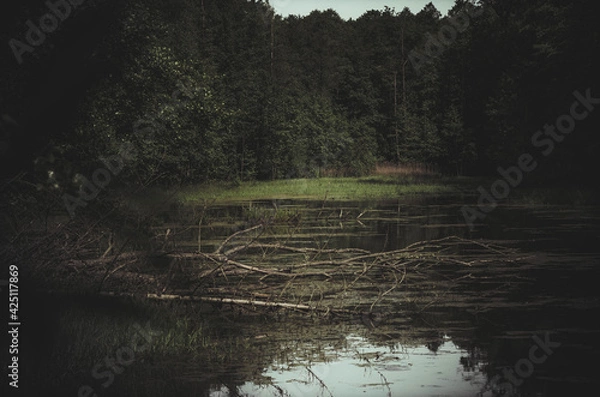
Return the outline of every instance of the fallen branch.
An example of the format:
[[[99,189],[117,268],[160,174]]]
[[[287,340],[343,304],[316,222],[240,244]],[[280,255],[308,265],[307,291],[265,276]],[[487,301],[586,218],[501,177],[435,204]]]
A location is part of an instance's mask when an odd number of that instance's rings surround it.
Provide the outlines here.
[[[87,286],[103,286],[102,290],[115,296],[135,296],[149,299],[203,301],[328,313],[387,313],[408,302],[415,308],[414,301],[431,302],[464,290],[465,285],[486,278],[486,284],[492,284],[497,278],[498,289],[504,289],[507,277],[514,277],[521,268],[514,263],[520,260],[515,250],[496,246],[489,242],[473,241],[453,236],[437,240],[418,242],[401,249],[383,252],[371,252],[356,248],[333,249],[329,248],[298,247],[271,240],[272,236],[261,232],[249,234],[265,228],[262,224],[235,233],[224,240],[213,253],[193,252],[164,252],[159,254],[161,264],[177,259],[177,267],[160,265],[145,266],[146,253],[130,252],[84,261],[70,261],[63,267],[69,270],[70,282],[89,290],[98,290]],[[135,270],[126,267],[136,262]],[[234,240],[243,235],[247,237]]]
[[[323,308],[302,304],[295,304],[283,302],[277,302],[246,299],[240,299],[216,297],[193,296],[166,294],[157,294],[151,293],[144,295],[139,295],[128,293],[100,292],[100,295],[111,297],[126,297],[130,298],[135,297],[141,297],[153,300],[175,300],[201,302],[222,303],[229,304],[281,308],[317,312],[354,314],[353,312],[345,310],[331,310],[328,308]]]
[[[224,247],[232,240],[238,236],[242,234],[245,234],[255,230],[260,229],[264,227],[264,225],[260,224],[237,232],[226,238],[221,244],[214,252],[214,254],[220,254]]]

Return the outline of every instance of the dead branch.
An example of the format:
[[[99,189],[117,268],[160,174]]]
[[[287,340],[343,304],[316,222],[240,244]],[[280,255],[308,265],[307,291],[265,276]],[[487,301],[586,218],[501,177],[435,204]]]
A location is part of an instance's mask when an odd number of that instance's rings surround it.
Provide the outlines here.
[[[322,314],[335,313],[379,313],[390,310],[408,297],[418,296],[427,307],[466,283],[484,279],[490,283],[493,270],[497,265],[500,272],[516,268],[514,261],[520,260],[515,250],[501,247],[489,242],[473,241],[453,236],[437,240],[418,242],[396,251],[372,252],[355,248],[340,249],[301,247],[271,241],[262,233],[236,242],[236,238],[265,228],[260,224],[233,234],[225,239],[213,253],[193,252],[164,252],[159,255],[162,263],[178,260],[178,268],[163,265],[143,267],[148,254],[141,252],[125,252],[84,260],[69,260],[64,264],[72,279],[82,281],[80,285],[100,285],[102,292],[119,296],[139,296],[149,299],[203,301],[317,312]],[[434,291],[430,290],[432,282],[439,288]],[[137,263],[135,270],[128,267],[132,263]],[[320,260],[311,260],[320,256],[327,256]],[[497,288],[504,288],[502,281]]]
[[[262,224],[260,224],[237,232],[226,238],[221,244],[214,252],[214,254],[220,254],[224,247],[232,240],[238,236],[242,234],[245,234],[255,230],[263,228],[265,226]]]
[[[369,251],[357,248],[337,249],[320,249],[307,247],[303,248],[281,245],[283,244],[274,244],[254,243],[246,245],[235,247],[225,252],[224,255],[228,256],[234,253],[251,248],[256,248],[278,250],[299,253],[305,253],[328,254],[333,253],[337,254],[350,253],[361,253],[365,254],[369,253]]]
[[[248,299],[236,299],[220,297],[210,297],[179,295],[170,295],[149,293],[141,297],[153,300],[175,300],[188,301],[232,304],[239,305],[245,305],[265,307],[281,308],[299,310],[313,312],[332,312],[328,309],[326,309],[303,304],[296,304],[281,302],[264,301]],[[100,292],[100,296],[119,297],[139,297],[141,296],[130,293]],[[336,313],[353,314],[352,312],[343,310],[335,310]]]

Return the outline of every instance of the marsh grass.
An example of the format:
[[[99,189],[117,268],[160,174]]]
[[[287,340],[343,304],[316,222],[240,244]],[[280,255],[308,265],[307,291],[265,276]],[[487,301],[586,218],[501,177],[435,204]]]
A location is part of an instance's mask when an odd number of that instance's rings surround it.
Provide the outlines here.
[[[435,176],[439,177],[441,174],[437,166],[430,164],[417,163],[401,164],[382,163],[376,165],[374,173],[376,175],[399,176]]]
[[[136,327],[150,327],[152,335],[150,347],[139,354],[145,355],[164,356],[180,356],[184,355],[201,356],[208,360],[207,354],[219,350],[230,356],[243,344],[237,337],[220,332],[219,328],[206,322],[201,314],[196,313],[196,308],[186,304],[129,300],[123,303],[122,311],[94,311],[82,306],[76,306],[64,311],[60,317],[60,330],[55,351],[68,357],[71,362],[92,364],[99,358],[122,347],[130,346],[133,335],[137,332]],[[232,348],[224,349],[223,341],[234,344]],[[213,354],[212,358],[219,356]]]
[[[43,387],[44,395],[76,394],[81,385],[90,385],[102,395],[153,396],[172,395],[172,386],[164,379],[179,380],[186,379],[184,387],[197,388],[199,392],[207,389],[214,374],[227,373],[238,373],[244,378],[245,367],[253,368],[268,364],[266,354],[245,329],[232,327],[227,320],[220,321],[218,316],[205,314],[206,307],[176,302],[151,302],[134,299],[121,300],[78,296],[70,296],[65,298],[47,297],[40,310],[52,313],[57,318],[54,323],[35,327],[30,336],[34,338],[50,337],[46,339],[51,347],[45,352],[35,351],[26,361],[31,363],[23,375],[34,388]],[[135,347],[131,342],[139,327],[153,330],[147,350],[135,351],[134,360],[128,365],[117,365],[123,368],[122,373],[114,373],[114,383],[104,390],[102,384],[107,378],[94,376],[92,370],[99,365],[98,374],[109,370],[104,361],[108,357],[114,359],[119,349]],[[184,368],[180,367],[185,363],[194,363]],[[235,370],[231,369],[232,364],[240,367]]]
[[[217,202],[228,202],[270,199],[299,199],[322,200],[362,200],[393,199],[403,195],[418,194],[438,194],[457,193],[456,187],[448,180],[441,178],[436,179],[413,176],[379,175],[380,176],[337,178],[299,179],[252,182],[242,182],[239,186],[223,183],[213,183],[194,186],[182,189],[176,198],[185,203],[200,202],[210,200]]]
[[[279,209],[274,206],[265,208],[264,206],[254,205],[250,203],[242,207],[242,216],[244,221],[253,222],[257,222],[265,220],[275,224],[280,223],[298,223],[303,213],[297,208],[287,208]]]

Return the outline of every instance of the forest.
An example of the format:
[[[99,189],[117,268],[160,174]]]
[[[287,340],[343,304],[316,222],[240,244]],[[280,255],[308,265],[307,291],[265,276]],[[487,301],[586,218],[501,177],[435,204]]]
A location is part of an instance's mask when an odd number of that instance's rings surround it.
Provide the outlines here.
[[[591,111],[600,96],[597,60],[592,55],[600,46],[600,39],[591,1],[458,0],[445,17],[430,3],[418,12],[388,8],[369,11],[357,19],[344,20],[333,10],[283,18],[265,1],[229,0],[118,1],[105,0],[57,1],[26,1],[8,6],[12,12],[3,13],[0,108],[2,133],[2,176],[5,181],[20,175],[40,188],[61,193],[76,192],[100,165],[109,163],[120,184],[189,184],[223,180],[238,181],[368,175],[377,164],[421,164],[448,175],[497,176],[497,168],[515,164],[521,154],[533,152],[541,162],[526,183],[593,185],[585,174],[598,166],[598,117]],[[588,98],[591,116],[577,121],[572,134],[557,136],[549,143],[547,127],[568,112],[576,92]],[[112,175],[101,175],[97,179],[106,182]]]
[[[2,360],[10,389],[23,395],[134,396],[295,396],[410,395],[549,396],[582,395],[600,385],[596,371],[600,351],[597,322],[600,231],[599,185],[594,175],[600,164],[600,88],[599,69],[600,30],[593,0],[456,0],[445,16],[432,3],[410,10],[399,0],[346,21],[333,9],[283,17],[268,0],[23,0],[4,4],[0,13],[0,265],[0,292],[9,302]]]

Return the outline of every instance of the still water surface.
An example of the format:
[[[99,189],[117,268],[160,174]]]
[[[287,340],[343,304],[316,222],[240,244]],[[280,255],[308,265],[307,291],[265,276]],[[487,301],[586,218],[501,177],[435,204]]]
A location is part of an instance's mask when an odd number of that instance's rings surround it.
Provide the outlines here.
[[[258,384],[250,380],[237,385],[235,390],[224,385],[213,384],[208,391],[211,396],[245,395],[254,396],[459,396],[524,395],[540,396],[559,395],[598,386],[597,364],[600,329],[596,322],[600,309],[596,285],[600,271],[600,210],[594,207],[574,208],[563,206],[500,206],[472,232],[464,225],[458,200],[435,197],[421,197],[387,202],[336,202],[267,201],[213,208],[208,212],[203,230],[203,249],[210,250],[224,237],[247,226],[239,219],[253,216],[259,220],[283,213],[298,222],[281,227],[281,234],[298,246],[320,246],[325,239],[329,248],[361,247],[375,252],[402,248],[419,241],[437,239],[453,235],[473,239],[486,239],[516,247],[533,258],[531,266],[510,283],[491,286],[508,291],[491,299],[478,287],[465,289],[464,297],[438,302],[409,320],[405,318],[389,319],[380,324],[370,319],[364,321],[360,333],[333,331],[334,337],[343,339],[343,343],[325,347],[324,356],[317,360],[304,358],[304,352],[333,336],[324,333],[321,340],[307,342],[297,355],[288,355],[283,363],[275,359],[260,372],[268,384]],[[293,332],[275,337],[267,332],[268,347],[281,350],[296,337]],[[545,340],[557,348],[535,347],[538,340]],[[530,356],[532,350],[543,352],[544,357]],[[191,234],[190,246],[197,242]]]
[[[598,285],[600,270],[600,207],[534,206],[499,206],[472,232],[465,226],[460,211],[462,199],[431,196],[378,202],[321,202],[278,200],[216,206],[207,209],[203,217],[200,245],[204,252],[213,251],[226,236],[261,221],[277,219],[267,238],[300,247],[361,248],[376,252],[402,248],[419,241],[437,239],[453,235],[471,239],[484,239],[516,248],[528,259],[526,267],[509,266],[487,279],[469,283],[468,278],[449,294],[432,284],[426,294],[441,297],[430,304],[410,308],[408,298],[398,295],[401,314],[383,319],[370,317],[324,321],[283,316],[252,317],[230,314],[210,307],[195,313],[219,335],[235,336],[244,340],[229,362],[215,367],[194,357],[182,355],[165,362],[158,357],[150,362],[136,362],[131,367],[147,368],[147,376],[130,378],[126,371],[111,388],[98,395],[291,396],[529,396],[582,395],[583,390],[598,390],[600,341]],[[198,248],[198,228],[188,224],[202,209],[179,207],[163,210],[158,230],[170,229],[178,249],[192,252]],[[74,381],[66,388],[75,395],[80,384]],[[69,369],[60,382],[69,383]]]

